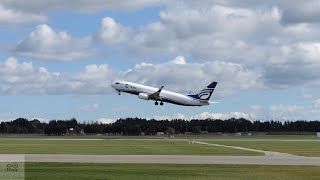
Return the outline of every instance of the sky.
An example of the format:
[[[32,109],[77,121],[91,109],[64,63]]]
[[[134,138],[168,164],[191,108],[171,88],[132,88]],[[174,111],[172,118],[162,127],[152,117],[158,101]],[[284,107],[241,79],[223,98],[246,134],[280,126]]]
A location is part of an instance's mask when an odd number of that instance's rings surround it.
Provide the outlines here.
[[[30,119],[36,118],[44,121],[75,118],[82,122],[96,121],[106,123],[114,122],[118,118],[134,117],[164,119],[181,118],[187,119],[198,118],[218,118],[223,119],[243,117],[252,120],[320,120],[320,114],[320,0],[297,1],[287,0],[272,0],[263,2],[252,0],[229,1],[225,0],[180,1],[158,0],[81,0],[77,1],[63,0],[30,0],[26,3],[19,0],[0,0],[0,121],[7,121],[22,117]],[[167,104],[163,106],[155,106],[153,102],[141,100],[136,96],[123,94],[119,97],[109,84],[115,80],[124,80],[156,87],[164,86],[164,89],[185,94],[199,92],[213,81],[219,82],[210,100],[220,103],[202,107],[186,107]]]

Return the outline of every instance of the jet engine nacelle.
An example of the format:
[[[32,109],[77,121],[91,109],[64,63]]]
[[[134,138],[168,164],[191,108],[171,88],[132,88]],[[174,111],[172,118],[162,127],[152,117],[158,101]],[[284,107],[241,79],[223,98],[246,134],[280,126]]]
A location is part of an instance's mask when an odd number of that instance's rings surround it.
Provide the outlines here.
[[[149,95],[144,93],[139,93],[138,97],[141,99],[145,100],[149,100]]]

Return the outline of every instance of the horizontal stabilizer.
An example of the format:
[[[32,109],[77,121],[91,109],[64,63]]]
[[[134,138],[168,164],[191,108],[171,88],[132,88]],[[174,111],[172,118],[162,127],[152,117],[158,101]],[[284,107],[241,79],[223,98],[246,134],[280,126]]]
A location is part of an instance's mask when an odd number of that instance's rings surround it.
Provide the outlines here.
[[[209,104],[216,104],[220,102],[210,101]]]

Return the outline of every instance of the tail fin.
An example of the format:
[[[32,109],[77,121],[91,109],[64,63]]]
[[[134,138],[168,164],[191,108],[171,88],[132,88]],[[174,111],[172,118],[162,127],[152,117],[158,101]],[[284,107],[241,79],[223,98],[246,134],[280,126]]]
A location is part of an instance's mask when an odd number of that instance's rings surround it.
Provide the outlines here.
[[[207,101],[209,100],[217,84],[217,82],[213,82],[209,85],[199,93],[197,94],[192,95],[188,95],[188,96],[198,100]]]

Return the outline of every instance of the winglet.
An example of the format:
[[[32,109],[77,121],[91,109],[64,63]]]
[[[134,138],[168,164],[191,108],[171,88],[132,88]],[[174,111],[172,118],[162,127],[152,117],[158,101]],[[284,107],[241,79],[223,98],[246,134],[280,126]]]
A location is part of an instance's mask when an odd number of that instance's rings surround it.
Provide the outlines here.
[[[157,91],[159,94],[162,90],[164,86],[163,86]]]
[[[164,86],[162,86],[159,90],[149,95],[149,98],[152,99],[156,100],[160,100],[160,93],[162,90]]]

